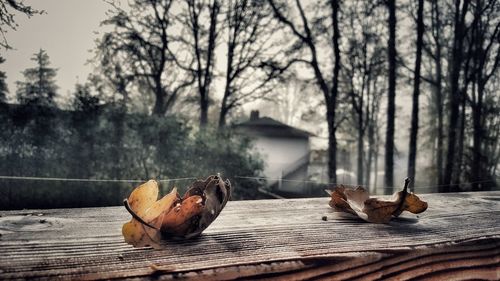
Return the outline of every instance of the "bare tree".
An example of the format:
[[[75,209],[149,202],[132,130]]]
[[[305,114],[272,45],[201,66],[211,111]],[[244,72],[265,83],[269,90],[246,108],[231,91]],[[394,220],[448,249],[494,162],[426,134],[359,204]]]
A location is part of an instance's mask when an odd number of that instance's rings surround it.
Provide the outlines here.
[[[465,23],[468,6],[470,1],[466,0],[463,1],[455,0],[454,5],[454,15],[453,24],[454,28],[453,35],[453,43],[450,61],[449,76],[450,82],[449,80],[450,87],[448,95],[449,103],[449,120],[446,162],[443,178],[444,191],[455,191],[456,187],[449,186],[452,181],[453,173],[456,169],[455,160],[456,155],[458,126],[461,95],[459,84],[463,60],[463,45],[465,34]]]
[[[129,9],[125,10],[114,2],[110,2],[112,7],[111,16],[102,24],[112,27],[113,31],[105,34],[97,43],[97,54],[95,60],[99,62],[105,77],[112,82],[119,92],[126,94],[127,88],[132,84],[154,95],[155,99],[151,114],[160,115],[165,115],[175,102],[181,92],[194,83],[190,74],[192,61],[183,61],[177,57],[178,49],[174,49],[174,38],[170,30],[174,24],[173,17],[170,12],[173,4],[171,0],[135,0],[130,3]]]
[[[470,32],[469,41],[469,56],[472,66],[472,70],[470,73],[470,78],[473,82],[471,91],[466,96],[467,100],[472,112],[472,154],[470,166],[470,178],[473,190],[479,190],[485,185],[480,183],[488,178],[487,158],[491,157],[486,150],[488,145],[489,139],[485,133],[489,131],[485,128],[486,122],[485,117],[489,112],[486,100],[488,92],[487,86],[494,75],[498,74],[498,66],[500,62],[500,50],[499,46],[500,24],[498,1],[493,0],[485,1],[479,0],[474,2],[474,6],[473,11],[474,17]]]
[[[416,161],[417,151],[417,141],[419,122],[419,103],[421,72],[421,66],[422,52],[424,28],[424,0],[418,0],[417,23],[417,35],[416,46],[415,67],[413,83],[413,96],[412,111],[410,135],[409,146],[408,171],[407,176],[411,179],[410,183],[410,187],[413,187],[415,180]]]
[[[438,185],[442,185],[443,181],[443,154],[444,150],[443,146],[444,140],[444,100],[442,86],[442,38],[442,32],[440,10],[438,0],[433,0],[432,5],[431,14],[432,20],[431,24],[432,28],[432,39],[435,45],[435,52],[428,51],[434,62],[435,66],[435,79],[432,85],[434,89],[435,100],[435,105],[437,113],[438,124],[437,125],[436,155],[437,153],[436,159],[437,181]]]
[[[371,94],[372,98],[367,100],[367,104],[368,104],[366,117],[368,130],[367,129],[368,150],[368,154],[366,160],[366,166],[365,185],[370,186],[371,182],[371,169],[373,164],[375,174],[374,179],[374,184],[377,185],[378,170],[378,166],[379,146],[380,140],[379,127],[380,129],[379,121],[379,117],[380,101],[382,96],[385,92],[385,88],[379,88],[378,85],[381,84],[380,80],[384,78],[383,74],[384,70],[380,68],[374,73],[374,79],[372,79]],[[379,74],[375,73],[378,72]]]
[[[267,3],[263,0],[229,0],[226,4],[227,9],[225,19],[227,34],[226,44],[227,56],[227,61],[225,73],[225,81],[224,92],[220,108],[218,125],[220,129],[226,125],[227,117],[231,110],[247,101],[256,99],[268,93],[270,89],[268,86],[271,81],[270,77],[264,77],[259,65],[265,52],[271,48],[272,44],[270,44],[274,31],[272,24],[272,18]]]
[[[335,117],[337,105],[338,87],[340,68],[341,68],[340,61],[341,61],[339,43],[340,36],[339,25],[339,17],[340,9],[339,0],[330,0],[332,23],[333,32],[332,33],[332,43],[334,51],[335,62],[334,63],[331,92],[327,100],[327,95],[325,95],[325,102],[327,105],[327,120],[329,132],[329,176],[331,181],[336,182],[336,160],[337,152],[336,129],[337,126]]]
[[[283,83],[275,83],[273,87],[275,90],[265,96],[264,102],[270,104],[267,108],[262,106],[260,112],[275,118],[291,126],[299,126],[302,121],[309,123],[321,121],[325,118],[323,116],[316,107],[321,106],[321,101],[316,98],[314,94],[315,90],[316,90],[312,82],[308,79],[302,79],[295,71],[287,73],[291,76],[284,78]]]
[[[468,150],[468,143],[476,143],[480,148],[476,152],[485,149],[489,144],[489,137],[482,134],[488,131],[482,126],[486,126],[484,120],[479,122],[475,117],[478,112],[494,110],[491,106],[485,104],[480,96],[477,75],[482,72],[487,75],[486,81],[494,81],[496,65],[498,40],[492,39],[498,37],[498,0],[490,1],[455,1],[449,2],[431,1],[430,32],[424,33],[425,38],[423,46],[423,50],[430,59],[433,69],[428,75],[421,75],[421,80],[430,84],[432,91],[431,97],[432,105],[430,112],[437,117],[437,124],[433,125],[435,144],[437,182],[440,186],[439,190],[443,192],[458,190],[459,183],[463,180],[472,181],[473,189],[478,189],[481,183],[474,183],[489,177],[486,166],[487,161],[484,152],[474,153],[474,147]],[[453,142],[454,155],[450,155],[443,146],[446,135],[444,131],[444,117],[451,118],[452,114],[455,122],[450,122],[448,129],[448,138],[451,129],[455,134],[448,139],[448,145]],[[443,170],[443,156],[446,152],[448,167]],[[454,103],[455,110],[444,111],[444,104],[448,104],[448,109]],[[450,184],[445,183],[444,175],[450,171],[452,175],[448,175]],[[442,79],[442,72],[449,72],[449,80]],[[495,118],[490,118],[491,126],[495,126]],[[448,99],[453,98],[449,103],[444,94],[448,90]],[[449,57],[449,63],[443,62],[443,58]],[[473,176],[475,173],[484,173],[480,176]],[[452,156],[453,163],[447,159]],[[480,136],[476,136],[474,132],[479,132]],[[487,97],[491,102],[494,97]],[[476,106],[481,103],[481,110]],[[451,8],[445,10],[442,6]],[[457,50],[456,45],[462,46]],[[487,89],[485,93],[491,92]],[[453,31],[448,34],[448,30]]]
[[[314,74],[315,81],[323,96],[326,109],[326,120],[328,125],[329,139],[329,159],[328,166],[330,181],[336,182],[336,165],[337,143],[336,132],[338,125],[336,118],[336,114],[339,76],[341,66],[340,61],[340,55],[339,40],[340,36],[339,25],[339,1],[333,0],[329,1],[329,17],[331,21],[330,30],[325,33],[330,35],[329,46],[332,48],[334,57],[333,66],[330,72],[323,69],[319,60],[318,50],[319,46],[320,36],[326,34],[316,34],[317,30],[311,30],[311,24],[312,20],[308,18],[300,0],[295,0],[295,6],[298,12],[298,23],[295,23],[293,17],[284,13],[291,8],[286,5],[280,4],[273,0],[268,0],[274,13],[276,19],[289,30],[290,30],[296,40],[288,54],[300,53],[303,48],[309,51],[309,59],[305,59],[301,57],[288,58],[285,64],[280,67],[275,65],[267,64],[267,66],[278,72],[282,72],[295,63],[302,63],[308,67]],[[326,75],[331,75],[331,79],[329,82]]]
[[[362,1],[352,1],[350,5],[346,5],[344,14],[348,15],[349,20],[344,29],[344,33],[348,36],[345,54],[342,67],[345,78],[344,84],[348,99],[351,105],[352,126],[357,132],[357,183],[362,184],[369,179],[369,173],[365,175],[365,167],[370,170],[367,166],[371,165],[371,161],[373,157],[373,147],[371,147],[370,156],[365,155],[365,147],[367,130],[374,130],[377,124],[373,124],[377,119],[375,115],[379,112],[371,112],[375,109],[378,110],[379,92],[373,91],[375,87],[373,81],[378,79],[382,74],[381,69],[385,61],[381,44],[380,29],[381,25],[377,24],[378,11],[373,3]],[[370,137],[373,138],[375,131],[370,131]]]
[[[386,4],[389,13],[388,22],[389,29],[388,50],[389,77],[388,80],[388,94],[387,117],[385,145],[385,183],[386,187],[394,187],[394,146],[395,114],[396,68],[396,26],[397,22],[396,15],[396,0],[387,0]]]
[[[221,3],[217,0],[186,0],[187,12],[180,16],[185,32],[190,35],[186,36],[180,35],[179,39],[190,52],[194,58],[194,62],[191,74],[195,81],[199,98],[200,114],[200,127],[205,127],[208,122],[208,112],[210,101],[210,90],[211,84],[214,78],[215,52],[219,30],[218,26],[219,22],[218,18],[221,10]]]
[[[427,108],[427,112],[429,116],[427,120],[428,124],[428,128],[423,141],[430,145],[432,156],[429,161],[432,167],[431,171],[435,172],[436,178],[435,182],[438,186],[442,186],[443,178],[443,157],[445,153],[444,144],[445,138],[444,127],[445,112],[444,107],[446,100],[445,94],[446,88],[443,77],[443,70],[446,65],[443,59],[447,57],[447,46],[451,38],[446,31],[450,27],[447,21],[447,13],[443,17],[441,3],[447,4],[436,0],[432,0],[426,11],[424,7],[424,15],[430,13],[430,17],[424,17],[423,22],[424,26],[430,26],[427,30],[424,29],[421,48],[423,53],[420,62],[422,69],[420,75],[416,75],[416,68],[412,69],[404,64],[400,64],[413,74],[413,79],[420,77],[419,85],[422,89],[420,82],[425,82],[430,87],[429,104]],[[418,15],[412,15],[414,20],[418,23]]]

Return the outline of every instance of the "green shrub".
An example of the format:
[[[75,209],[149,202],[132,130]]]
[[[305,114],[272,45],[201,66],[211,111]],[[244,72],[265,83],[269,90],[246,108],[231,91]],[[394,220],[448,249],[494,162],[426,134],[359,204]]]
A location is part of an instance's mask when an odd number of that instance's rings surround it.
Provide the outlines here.
[[[233,176],[259,176],[264,164],[258,157],[250,153],[251,145],[250,141],[229,132],[219,133],[209,128],[201,132],[189,127],[182,118],[149,116],[136,114],[129,114],[114,105],[77,111],[69,111],[53,110],[49,112],[32,108],[10,106],[7,110],[2,111],[1,118],[0,171],[0,175],[27,177],[45,177],[99,179],[138,179],[136,183],[118,182],[92,182],[17,180],[0,179],[0,209],[73,207],[118,205],[140,181],[152,178],[162,180],[182,178],[203,178],[209,175],[218,173],[230,179],[234,186],[233,199],[256,199],[258,185],[239,180]],[[182,192],[194,179],[188,179],[162,183],[162,193],[167,192],[174,185],[178,186]]]

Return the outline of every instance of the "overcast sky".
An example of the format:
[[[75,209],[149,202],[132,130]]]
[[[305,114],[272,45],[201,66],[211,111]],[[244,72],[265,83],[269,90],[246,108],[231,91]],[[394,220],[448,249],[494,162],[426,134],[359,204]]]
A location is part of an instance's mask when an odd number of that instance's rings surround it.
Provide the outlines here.
[[[19,26],[17,31],[10,31],[7,35],[8,43],[15,49],[7,51],[2,50],[2,55],[7,61],[0,67],[7,72],[7,80],[10,92],[15,93],[15,81],[22,80],[21,71],[35,64],[29,59],[41,48],[45,49],[50,57],[52,66],[58,69],[57,79],[60,94],[65,96],[68,91],[72,91],[77,81],[83,82],[92,68],[85,63],[93,55],[89,52],[94,46],[94,39],[98,37],[94,32],[100,31],[99,24],[105,17],[108,5],[101,0],[26,0],[25,3],[37,9],[45,10],[47,14],[35,16],[29,19],[25,15],[19,14],[15,18]]]

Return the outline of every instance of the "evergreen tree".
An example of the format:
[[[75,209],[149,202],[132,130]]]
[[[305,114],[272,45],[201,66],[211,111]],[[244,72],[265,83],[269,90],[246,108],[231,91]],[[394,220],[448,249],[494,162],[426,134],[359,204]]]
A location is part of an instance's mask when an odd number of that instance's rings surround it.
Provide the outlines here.
[[[4,71],[0,71],[0,103],[5,103],[8,91],[8,89],[6,81],[5,82],[7,75],[6,77],[6,73]],[[0,56],[0,64],[4,63],[5,61],[5,59],[4,58]]]
[[[35,53],[31,60],[37,63],[35,67],[26,69],[22,72],[26,81],[23,82],[17,81],[17,98],[18,102],[24,105],[34,105],[52,107],[56,106],[54,99],[56,95],[57,86],[54,79],[57,73],[57,69],[50,67],[49,57],[45,50],[40,49],[38,53]]]

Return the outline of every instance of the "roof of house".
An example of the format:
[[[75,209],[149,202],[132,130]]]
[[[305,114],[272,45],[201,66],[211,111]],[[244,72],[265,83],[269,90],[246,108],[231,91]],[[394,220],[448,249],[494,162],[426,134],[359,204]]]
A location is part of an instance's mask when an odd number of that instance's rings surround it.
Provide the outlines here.
[[[314,134],[285,124],[269,117],[258,117],[253,119],[237,124],[233,126],[236,130],[246,133],[254,135],[261,135],[275,137],[304,138],[309,138],[310,136],[314,136]]]

